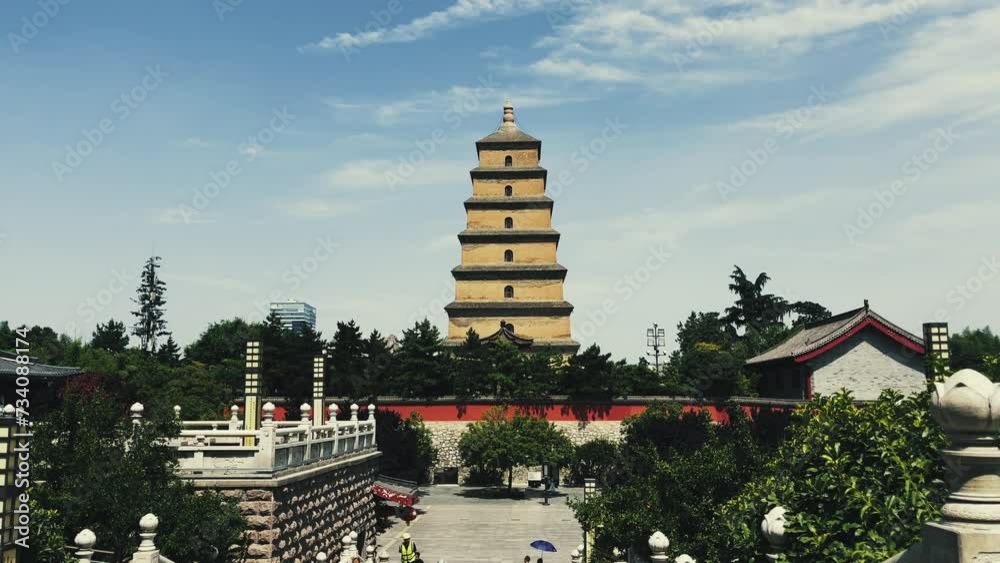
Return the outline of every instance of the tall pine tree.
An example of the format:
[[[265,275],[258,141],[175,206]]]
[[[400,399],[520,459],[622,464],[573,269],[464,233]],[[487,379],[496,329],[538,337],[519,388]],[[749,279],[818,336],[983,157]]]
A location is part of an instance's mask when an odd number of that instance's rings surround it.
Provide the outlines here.
[[[146,262],[142,271],[140,284],[136,291],[137,297],[132,300],[139,308],[131,313],[137,319],[132,328],[132,334],[139,338],[141,348],[148,353],[155,353],[157,346],[157,337],[169,335],[166,329],[166,322],[163,317],[164,313],[166,284],[159,278],[158,272],[160,256],[152,256]]]

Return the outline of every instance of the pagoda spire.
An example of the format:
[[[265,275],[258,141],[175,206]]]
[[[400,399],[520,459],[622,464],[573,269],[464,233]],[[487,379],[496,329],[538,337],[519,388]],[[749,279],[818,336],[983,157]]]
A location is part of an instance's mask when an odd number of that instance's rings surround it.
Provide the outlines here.
[[[504,102],[502,123],[500,127],[500,130],[517,129],[516,120],[512,103],[508,96]]]

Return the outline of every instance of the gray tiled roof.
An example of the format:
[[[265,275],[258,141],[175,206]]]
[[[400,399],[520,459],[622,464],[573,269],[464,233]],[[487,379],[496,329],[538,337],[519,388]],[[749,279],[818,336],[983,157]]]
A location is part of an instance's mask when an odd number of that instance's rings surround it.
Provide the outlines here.
[[[516,127],[506,128],[501,127],[491,134],[479,140],[477,143],[517,143],[521,142],[540,143],[540,140],[529,135]]]
[[[757,356],[745,361],[749,365],[795,358],[819,349],[847,333],[864,321],[870,318],[886,327],[892,332],[923,347],[923,339],[914,335],[890,322],[867,307],[862,307],[832,317],[824,320],[808,324],[784,341]]]
[[[30,363],[29,377],[60,378],[81,374],[82,370],[77,367],[54,366],[36,363]],[[22,365],[15,360],[12,355],[4,353],[0,358],[0,377],[16,377],[17,373],[16,368]]]

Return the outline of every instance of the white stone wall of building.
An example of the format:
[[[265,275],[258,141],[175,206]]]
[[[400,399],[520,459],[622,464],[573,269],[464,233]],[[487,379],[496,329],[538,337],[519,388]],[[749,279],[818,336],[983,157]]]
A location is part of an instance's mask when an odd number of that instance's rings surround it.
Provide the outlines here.
[[[921,391],[926,387],[923,358],[876,330],[866,329],[851,337],[848,341],[808,363],[813,371],[813,393],[827,395],[833,394],[843,388],[850,390],[854,398],[861,400],[876,400],[883,389],[894,389],[906,395]]]

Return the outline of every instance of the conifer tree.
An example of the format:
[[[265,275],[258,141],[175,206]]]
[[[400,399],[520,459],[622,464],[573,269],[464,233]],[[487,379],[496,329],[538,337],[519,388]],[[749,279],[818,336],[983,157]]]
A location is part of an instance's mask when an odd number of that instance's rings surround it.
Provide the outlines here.
[[[166,303],[165,297],[166,285],[159,277],[158,273],[160,256],[152,256],[146,262],[142,271],[140,284],[136,291],[137,297],[132,300],[139,307],[131,314],[137,319],[132,328],[132,334],[140,338],[140,346],[146,353],[155,353],[157,346],[156,341],[158,337],[168,335],[166,328],[166,322],[163,317]]]

